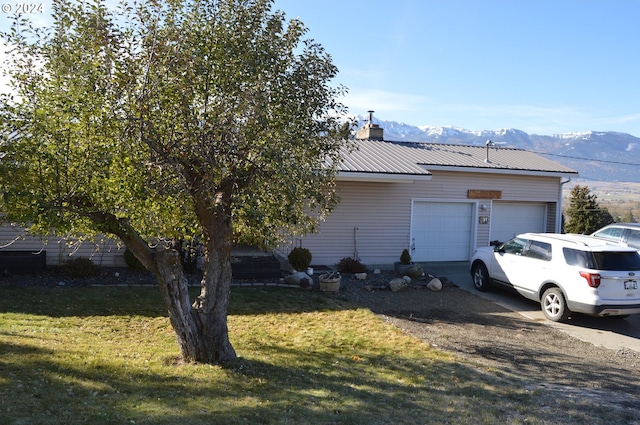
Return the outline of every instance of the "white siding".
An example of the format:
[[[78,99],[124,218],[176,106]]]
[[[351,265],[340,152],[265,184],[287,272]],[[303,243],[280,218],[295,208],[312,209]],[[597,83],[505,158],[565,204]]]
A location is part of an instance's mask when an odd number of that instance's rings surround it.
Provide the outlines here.
[[[106,267],[121,267],[126,266],[123,256],[124,249],[115,239],[103,237],[96,242],[85,242],[79,245],[73,244],[61,237],[52,236],[45,240],[35,237],[26,235],[23,228],[6,224],[0,226],[0,251],[20,251],[39,252],[45,250],[47,265],[58,265],[67,259],[80,257],[89,258],[98,265]]]
[[[386,183],[337,181],[341,201],[331,215],[320,225],[318,234],[307,235],[301,239],[301,244],[312,252],[314,265],[334,265],[343,257],[357,257],[368,266],[391,265],[398,260],[403,249],[410,247],[411,218],[411,201],[430,200],[455,200],[475,203],[476,216],[490,216],[492,199],[468,199],[468,190],[496,190],[502,192],[502,201],[519,201],[545,203],[553,210],[558,199],[560,177],[549,177],[440,171],[433,171],[432,180],[409,183]],[[490,224],[477,224],[474,229],[476,246],[487,246],[489,241]],[[482,205],[486,206],[484,211],[480,209]]]

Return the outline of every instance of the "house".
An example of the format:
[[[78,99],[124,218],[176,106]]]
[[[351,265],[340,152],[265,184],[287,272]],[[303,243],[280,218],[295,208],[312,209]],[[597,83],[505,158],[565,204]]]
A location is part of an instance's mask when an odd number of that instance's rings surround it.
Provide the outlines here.
[[[356,258],[369,267],[391,265],[398,260],[403,249],[408,248],[414,261],[468,261],[476,247],[489,245],[491,241],[504,241],[522,232],[561,232],[562,186],[578,175],[576,171],[528,151],[493,146],[489,141],[486,146],[473,146],[385,141],[382,129],[370,119],[356,135],[358,150],[345,154],[337,176],[337,187],[341,199],[334,211],[319,227],[318,233],[306,235],[295,242],[313,252],[313,264],[335,265],[343,257]]]
[[[46,265],[58,265],[71,258],[91,258],[95,264],[105,267],[127,267],[124,258],[124,247],[119,240],[111,237],[103,236],[94,241],[79,242],[60,236],[52,235],[45,239],[27,234],[22,226],[10,223],[0,224],[0,275],[7,269],[15,271],[38,271],[33,269],[35,267],[39,268]]]
[[[341,200],[331,215],[320,224],[318,233],[305,235],[294,242],[312,251],[314,265],[334,265],[344,257],[356,258],[368,266],[389,266],[398,260],[403,249],[408,248],[414,261],[468,261],[476,247],[489,245],[490,241],[504,241],[521,232],[560,232],[563,187],[578,172],[528,151],[492,146],[473,146],[385,141],[382,128],[372,122],[371,116],[368,123],[356,133],[358,150],[344,153],[337,177],[337,187]],[[58,264],[72,253],[76,256],[89,257],[102,266],[123,266],[122,248],[115,240],[105,239],[101,244],[89,243],[72,247],[61,238],[52,239],[46,244],[38,238],[22,237],[23,229],[0,225],[0,250],[35,251],[47,250],[46,264]]]

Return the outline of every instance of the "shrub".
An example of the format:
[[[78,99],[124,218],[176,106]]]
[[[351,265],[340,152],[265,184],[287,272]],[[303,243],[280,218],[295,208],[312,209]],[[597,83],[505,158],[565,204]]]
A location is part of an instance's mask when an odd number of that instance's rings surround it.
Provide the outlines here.
[[[296,247],[288,254],[288,259],[290,264],[295,270],[300,271],[305,271],[309,266],[311,264],[312,256],[311,252],[308,249],[300,247]]]
[[[94,276],[98,273],[99,267],[95,264],[88,258],[83,258],[79,257],[77,258],[73,258],[66,261],[60,266],[60,270],[64,273],[71,277],[76,278],[86,278]]]
[[[198,237],[191,240],[183,240],[177,239],[170,242],[170,247],[178,251],[183,268],[186,273],[194,273],[198,271],[198,260],[203,254],[204,248]]]
[[[362,264],[359,260],[348,257],[343,257],[337,264],[337,268],[339,272],[346,273],[363,273],[367,271],[366,266]]]
[[[134,255],[129,249],[125,249],[124,256],[124,258],[125,262],[130,270],[141,272],[146,270],[144,266],[142,264]]]
[[[408,250],[409,249],[404,249],[401,254],[400,258],[400,262],[403,264],[411,264],[411,256]]]

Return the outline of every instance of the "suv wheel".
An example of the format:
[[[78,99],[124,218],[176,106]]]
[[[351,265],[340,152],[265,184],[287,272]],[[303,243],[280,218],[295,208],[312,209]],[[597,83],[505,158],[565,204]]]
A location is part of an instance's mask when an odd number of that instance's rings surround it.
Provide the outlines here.
[[[541,304],[542,310],[546,318],[555,322],[565,321],[568,319],[570,312],[567,307],[564,296],[561,290],[555,286],[545,291],[542,297]]]
[[[491,286],[491,280],[488,273],[487,269],[485,265],[481,263],[477,263],[473,265],[471,273],[474,286],[476,290],[481,291],[488,291]]]

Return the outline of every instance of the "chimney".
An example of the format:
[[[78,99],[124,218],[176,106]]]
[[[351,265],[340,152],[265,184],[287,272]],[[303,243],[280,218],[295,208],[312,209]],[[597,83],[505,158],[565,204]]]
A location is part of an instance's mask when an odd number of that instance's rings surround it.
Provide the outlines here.
[[[362,128],[357,131],[356,136],[357,140],[358,139],[383,140],[383,129],[379,127],[379,125],[373,123],[373,111],[368,111],[369,115],[368,123],[363,126]]]

